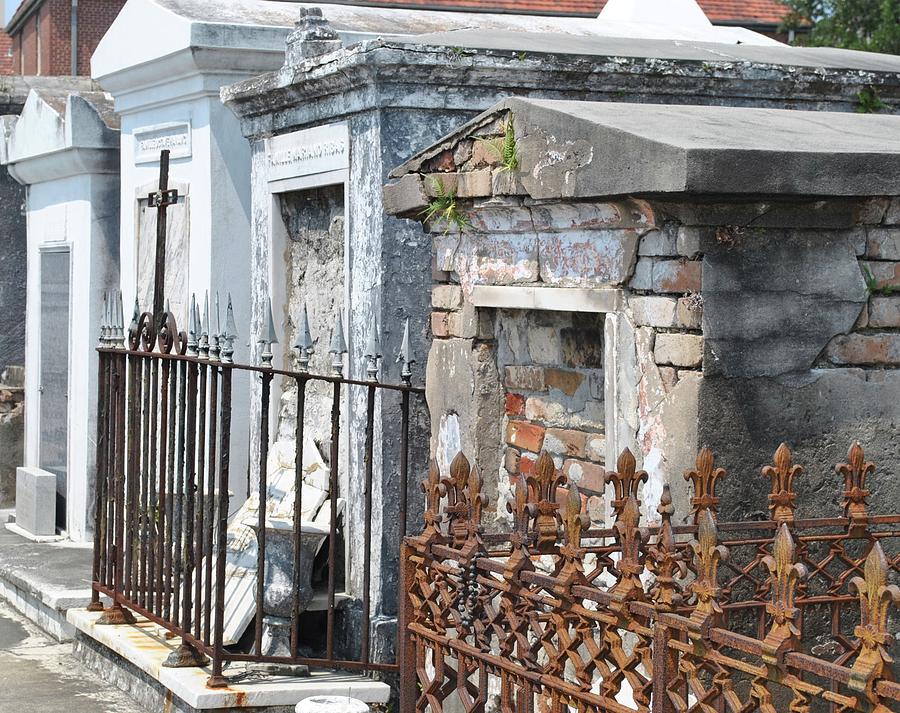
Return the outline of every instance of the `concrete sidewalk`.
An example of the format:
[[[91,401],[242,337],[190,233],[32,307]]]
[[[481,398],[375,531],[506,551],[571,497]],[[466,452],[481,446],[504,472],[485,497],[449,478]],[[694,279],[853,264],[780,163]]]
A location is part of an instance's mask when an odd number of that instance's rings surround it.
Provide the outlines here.
[[[0,597],[0,601],[5,600],[13,608],[20,612],[57,640],[64,641],[72,639],[75,630],[66,620],[67,609],[87,606],[90,598],[92,551],[91,544],[78,544],[66,541],[46,543],[36,543],[8,530],[5,525],[12,511],[0,509]]]
[[[73,658],[71,644],[61,644],[51,639],[5,603],[0,603],[0,713],[139,713],[144,710],[120,690],[105,682]]]

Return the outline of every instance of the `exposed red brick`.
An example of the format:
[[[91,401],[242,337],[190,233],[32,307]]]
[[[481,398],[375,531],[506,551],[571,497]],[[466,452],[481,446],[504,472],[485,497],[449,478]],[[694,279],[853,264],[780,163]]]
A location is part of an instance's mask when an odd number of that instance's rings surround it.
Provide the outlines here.
[[[0,28],[0,75],[9,75],[14,74],[13,49],[13,39]]]
[[[12,44],[13,50],[12,73],[30,75],[68,75],[72,73],[71,0],[39,0],[35,3],[29,3],[26,9],[28,14],[21,22],[15,15],[13,19]],[[90,59],[100,41],[124,5],[125,0],[79,0],[78,9],[77,74],[90,75]]]
[[[665,293],[677,293],[700,292],[702,284],[702,263],[698,261],[674,260],[657,261],[653,269],[653,282],[656,290]]]
[[[874,280],[876,289],[882,290],[886,288],[895,289],[900,289],[900,261],[869,261],[871,262],[861,263]]]
[[[508,393],[506,395],[506,403],[505,407],[507,416],[524,416],[525,410],[526,399],[522,394]]]
[[[530,453],[521,453],[518,461],[520,474],[525,476],[534,475],[537,460],[537,456]]]
[[[605,486],[605,479],[606,473],[605,468],[597,464],[584,461],[571,459],[564,462],[563,467],[563,472],[569,480],[575,482],[580,489],[585,489],[600,493],[604,492]]]
[[[545,433],[545,427],[525,421],[510,421],[508,425],[506,439],[507,443],[535,453],[540,452],[542,447]]]
[[[848,335],[841,335],[832,340],[826,351],[828,359],[834,364],[847,365],[894,365],[900,363],[900,333],[861,334],[853,333]]]

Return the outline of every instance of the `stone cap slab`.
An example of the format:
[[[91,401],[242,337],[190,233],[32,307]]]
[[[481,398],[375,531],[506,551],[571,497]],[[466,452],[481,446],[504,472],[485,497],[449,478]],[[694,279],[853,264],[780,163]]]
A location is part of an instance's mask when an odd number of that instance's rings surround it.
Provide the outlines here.
[[[900,194],[900,116],[727,107],[662,105],[514,99],[505,100],[392,172],[393,179],[421,172],[425,164],[499,117],[513,116],[519,166],[503,183],[517,183],[516,191],[537,200],[578,199],[624,195],[656,195],[675,194],[795,196],[859,196]],[[395,195],[388,204],[402,205]]]
[[[1,152],[3,163],[9,165],[11,174],[21,183],[30,184],[85,173],[108,173],[117,171],[119,144],[119,117],[113,110],[112,97],[95,89],[88,91],[74,91],[64,86],[34,87],[30,92],[18,121],[8,131],[5,151]]]

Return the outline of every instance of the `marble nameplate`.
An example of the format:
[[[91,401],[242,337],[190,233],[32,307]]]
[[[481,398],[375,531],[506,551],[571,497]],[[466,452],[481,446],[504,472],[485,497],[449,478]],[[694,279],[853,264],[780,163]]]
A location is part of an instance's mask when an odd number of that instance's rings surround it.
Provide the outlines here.
[[[188,122],[176,122],[139,128],[134,133],[135,164],[159,162],[160,151],[167,149],[170,151],[170,159],[184,158],[192,156],[191,127]]]
[[[287,179],[349,169],[349,135],[347,123],[342,122],[276,136],[266,140],[266,156],[268,171],[268,180],[272,182]]]

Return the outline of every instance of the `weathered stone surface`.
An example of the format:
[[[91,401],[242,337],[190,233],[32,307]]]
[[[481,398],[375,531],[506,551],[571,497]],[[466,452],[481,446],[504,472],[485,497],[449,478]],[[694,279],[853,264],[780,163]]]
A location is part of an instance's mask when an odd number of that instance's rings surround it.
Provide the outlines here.
[[[55,508],[47,507],[47,503],[55,503],[56,499],[57,479],[55,475],[37,468],[19,467],[16,471],[16,524],[33,535],[44,536],[55,534]]]
[[[506,366],[504,373],[504,384],[507,388],[531,391],[543,391],[547,388],[544,377],[545,371],[542,367],[532,366]]]
[[[869,300],[868,319],[868,326],[875,328],[900,328],[900,295],[894,296],[874,296]]]
[[[574,396],[585,380],[585,375],[578,372],[555,368],[547,368],[545,371],[545,382],[548,388],[552,389],[556,389],[568,396]]]
[[[492,195],[492,175],[490,170],[484,169],[474,171],[458,173],[456,192],[457,197],[462,198],[486,197]]]
[[[900,197],[894,197],[892,200],[886,212],[884,219],[884,223],[887,225],[900,225]]]
[[[383,200],[385,212],[392,215],[409,215],[414,216],[427,208],[430,200],[425,190],[422,177],[416,174],[407,174],[397,181],[387,185],[383,188]]]
[[[588,435],[581,431],[551,428],[547,429],[542,447],[552,454],[559,454],[574,457],[583,457],[584,455]]]
[[[539,235],[539,251],[540,273],[542,281],[551,285],[565,287],[594,287],[623,284],[630,277],[635,261],[638,239],[638,234],[632,230],[598,230],[594,231],[576,231],[565,233],[544,233]]]
[[[699,255],[701,248],[701,233],[702,229],[694,227],[684,226],[680,226],[677,231],[676,240],[676,253],[689,259],[694,259]]]
[[[839,516],[843,479],[834,473],[835,464],[846,461],[847,450],[855,439],[864,446],[866,458],[878,464],[866,486],[872,490],[870,512],[888,513],[894,503],[900,502],[900,417],[900,371],[832,368],[814,371],[797,377],[737,379],[705,376],[702,384],[699,418],[699,441],[709,446],[717,456],[717,464],[729,470],[728,475],[719,481],[720,519],[728,521],[766,517],[769,483],[759,475],[761,467],[770,464],[780,442],[787,442],[794,454],[794,462],[805,466],[802,474],[794,481],[799,517]]]
[[[864,334],[853,333],[848,335],[841,335],[835,338],[828,346],[826,356],[832,363],[840,365],[869,365],[880,366],[900,364],[900,334],[896,333]]]
[[[876,225],[882,222],[885,216],[890,203],[890,199],[885,197],[875,197],[866,201],[860,206],[859,215],[859,222],[864,225]]]
[[[602,466],[580,460],[575,460],[572,459],[564,461],[562,470],[565,476],[572,482],[576,483],[581,490],[589,490],[600,493],[605,492],[605,483],[606,469]]]
[[[841,234],[813,235],[807,232],[758,231],[751,240],[743,240],[738,246],[712,245],[705,249],[703,264],[703,322],[705,353],[703,362],[705,374],[722,374],[730,377],[775,375],[808,370],[832,337],[848,332],[856,321],[867,298],[866,290],[852,246]]]
[[[0,166],[0,233],[3,237],[2,246],[3,253],[0,262],[0,314],[4,315],[0,321],[0,372],[8,365],[24,365],[25,361],[26,239],[24,203],[25,199],[25,188],[14,180],[8,173],[6,166]],[[0,142],[5,140],[3,129],[0,124]]]
[[[679,254],[677,250],[677,234],[670,230],[664,228],[650,231],[641,238],[638,247],[638,254],[642,256],[673,256]]]
[[[585,454],[588,459],[595,462],[604,463],[605,459],[606,440],[605,436],[596,434],[590,434],[585,446]]]
[[[476,233],[513,233],[522,231],[529,232],[533,230],[530,210],[519,205],[507,205],[497,206],[492,205],[480,207],[468,214],[471,230]]]
[[[736,203],[728,203],[701,197],[693,202],[686,201],[675,203],[664,201],[654,203],[654,207],[660,212],[686,226],[698,226],[707,228],[700,241],[705,239],[705,232],[714,232],[715,227],[724,225],[751,226],[755,228],[838,229],[851,229],[858,224],[867,204],[867,199],[851,198],[832,198],[828,200],[812,200],[797,197],[775,201],[755,201]]]
[[[432,335],[436,338],[445,338],[450,336],[449,319],[449,314],[445,312],[436,311],[431,313],[431,329]]]
[[[634,273],[629,285],[632,289],[652,291],[663,294],[696,292],[700,290],[702,285],[702,270],[700,261],[691,261],[683,259],[669,259],[650,257],[642,257],[637,262]]]
[[[656,227],[656,218],[650,205],[644,201],[638,200],[602,203],[554,203],[534,205],[530,208],[535,230],[546,232],[561,231],[578,231],[617,228],[647,230]]]
[[[900,260],[900,228],[870,228],[868,231],[866,257],[879,260]]]
[[[900,289],[900,261],[870,261],[859,263],[863,268],[868,271],[875,283],[875,289],[881,290],[888,289],[896,290]]]
[[[472,234],[467,232],[462,234],[445,234],[435,240],[439,268],[457,273],[464,288],[477,284],[498,285],[537,282],[539,278],[538,241],[536,235],[515,233],[499,234]]]
[[[681,328],[692,329],[700,329],[702,321],[702,299],[699,294],[688,297],[684,297],[678,298],[675,313],[675,322],[674,326]]]
[[[702,364],[703,348],[703,338],[697,335],[670,333],[661,333],[656,336],[654,351],[656,362],[660,364],[691,368],[698,367]]]
[[[462,306],[463,297],[461,288],[457,285],[435,285],[432,290],[432,307],[436,309],[447,310],[455,310]]]
[[[629,299],[628,304],[631,309],[635,325],[668,328],[675,326],[675,313],[677,302],[674,297],[656,296],[636,296]]]

